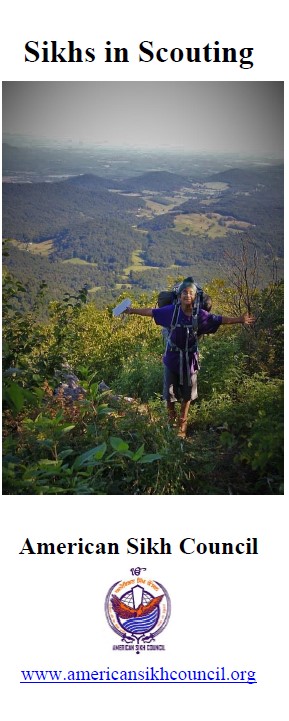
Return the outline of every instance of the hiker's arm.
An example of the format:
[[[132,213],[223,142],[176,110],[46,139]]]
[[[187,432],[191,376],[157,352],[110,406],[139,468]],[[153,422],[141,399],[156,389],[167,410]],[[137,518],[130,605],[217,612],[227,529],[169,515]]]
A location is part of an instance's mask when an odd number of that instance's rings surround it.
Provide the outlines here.
[[[248,314],[249,313],[244,313],[244,314],[238,317],[230,317],[222,316],[222,323],[223,325],[236,324],[252,325],[255,321],[255,317]]]
[[[152,308],[133,308],[130,306],[123,312],[127,314],[133,314],[148,317],[152,317]]]

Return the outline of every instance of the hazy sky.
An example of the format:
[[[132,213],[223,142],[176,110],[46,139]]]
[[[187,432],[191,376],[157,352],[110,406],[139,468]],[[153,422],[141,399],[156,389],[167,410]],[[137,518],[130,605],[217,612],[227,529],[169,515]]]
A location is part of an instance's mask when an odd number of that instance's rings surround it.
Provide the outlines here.
[[[246,154],[272,154],[283,158],[283,82],[261,82],[238,81],[234,82],[3,82],[3,132],[87,143],[105,143],[118,146],[129,145],[156,148],[165,146],[181,148],[194,151],[223,152],[240,152]]]

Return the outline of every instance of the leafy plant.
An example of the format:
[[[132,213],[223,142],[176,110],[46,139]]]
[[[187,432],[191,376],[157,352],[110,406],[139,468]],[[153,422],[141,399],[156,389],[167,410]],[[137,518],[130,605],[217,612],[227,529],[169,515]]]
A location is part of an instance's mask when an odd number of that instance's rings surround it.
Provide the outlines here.
[[[200,346],[201,370],[199,377],[199,399],[190,410],[187,440],[181,440],[167,422],[166,410],[162,399],[162,340],[159,328],[148,318],[113,319],[110,307],[101,311],[88,300],[86,289],[65,296],[64,300],[51,304],[49,321],[40,323],[36,312],[22,313],[16,303],[26,288],[7,275],[4,280],[3,492],[10,494],[143,494],[149,495],[178,494],[269,494],[282,492],[283,429],[282,324],[283,284],[275,284],[255,293],[254,302],[258,319],[254,329],[224,327],[215,335],[204,338]],[[67,395],[59,384],[59,376],[72,368],[84,390],[76,401]],[[220,280],[213,283],[214,307],[218,302],[229,315],[234,291]],[[143,306],[153,306],[156,299],[143,296],[137,302]],[[101,379],[112,389],[103,393],[98,389]]]

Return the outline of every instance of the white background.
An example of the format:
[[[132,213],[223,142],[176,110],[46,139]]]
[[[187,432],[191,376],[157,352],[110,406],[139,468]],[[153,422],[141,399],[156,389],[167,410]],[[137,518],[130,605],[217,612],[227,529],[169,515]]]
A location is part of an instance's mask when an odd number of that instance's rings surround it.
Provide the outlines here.
[[[284,581],[287,557],[286,538],[286,497],[82,497],[2,497],[3,537],[1,547],[4,564],[3,605],[4,639],[3,668],[5,701],[4,720],[45,721],[51,718],[91,721],[100,717],[124,719],[134,714],[140,720],[162,716],[170,721],[179,716],[200,721],[287,718],[288,711],[281,703],[284,685],[285,618]],[[77,80],[202,81],[206,80],[248,82],[285,79],[285,21],[282,2],[240,4],[229,2],[194,3],[181,0],[173,5],[163,2],[109,2],[106,8],[95,2],[52,2],[17,2],[6,7],[2,42],[2,81]],[[167,588],[172,602],[172,620],[158,640],[166,646],[166,653],[136,655],[112,652],[111,647],[117,640],[105,620],[103,605],[108,588],[120,578],[128,578],[131,566],[146,566],[150,578],[155,578]],[[211,668],[224,665],[230,669],[254,669],[259,683],[254,686],[101,686],[20,686],[20,669],[47,668],[63,669],[142,668],[153,664],[172,668]],[[254,69],[243,71],[235,64],[208,64],[138,63],[138,45],[143,40],[152,40],[155,47],[201,47],[218,39],[221,46],[254,47]],[[80,46],[103,49],[108,39],[115,46],[128,47],[131,60],[126,64],[105,64],[102,59],[89,65],[24,63],[24,44],[29,40],[52,40],[64,45],[71,38]],[[19,552],[27,536],[33,541],[61,542],[76,541],[82,536],[86,541],[119,541],[121,551],[120,556],[20,556]],[[203,541],[242,541],[257,535],[259,543],[259,556],[183,556],[178,549],[179,541],[188,535]],[[126,538],[142,536],[170,540],[173,552],[171,556],[126,555]]]

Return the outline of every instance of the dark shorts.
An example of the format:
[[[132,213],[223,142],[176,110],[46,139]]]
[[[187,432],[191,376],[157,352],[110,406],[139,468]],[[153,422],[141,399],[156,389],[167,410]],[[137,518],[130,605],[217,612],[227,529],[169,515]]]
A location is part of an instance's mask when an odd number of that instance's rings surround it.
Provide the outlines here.
[[[171,371],[168,367],[164,365],[164,377],[163,396],[164,400],[174,402],[181,400],[186,401],[194,401],[197,397],[197,372],[194,372],[191,377],[191,381],[192,385],[189,384],[185,373],[184,376],[184,383],[180,386],[179,379],[179,375]]]

